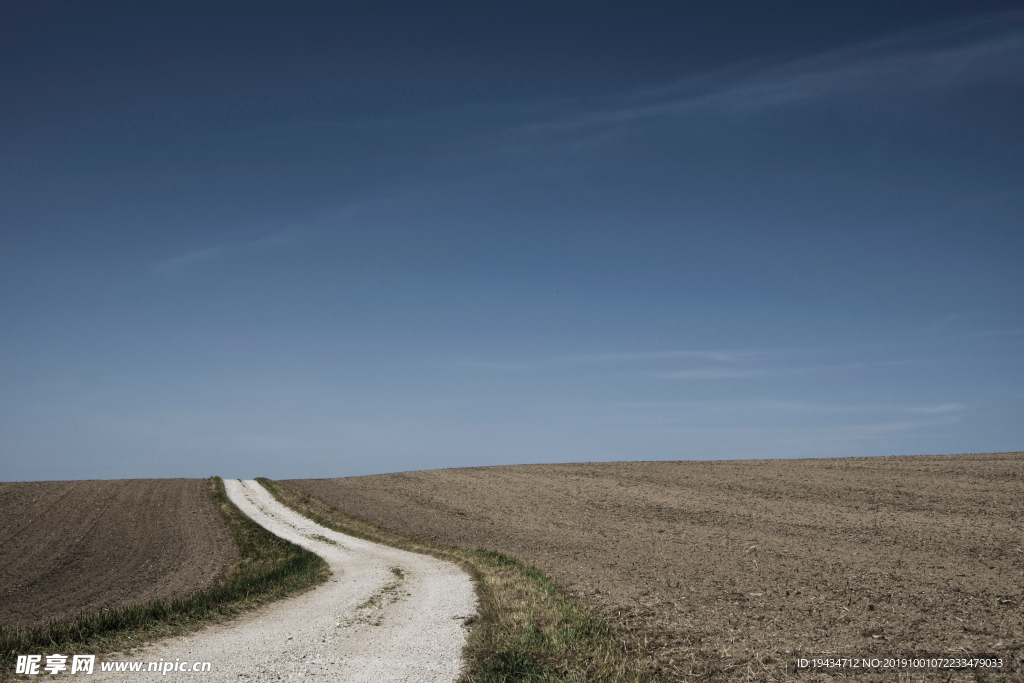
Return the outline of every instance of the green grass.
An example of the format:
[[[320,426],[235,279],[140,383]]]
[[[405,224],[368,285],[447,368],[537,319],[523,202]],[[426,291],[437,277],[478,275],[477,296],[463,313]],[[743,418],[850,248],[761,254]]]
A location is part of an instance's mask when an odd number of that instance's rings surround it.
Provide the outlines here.
[[[383,527],[355,518],[311,496],[264,478],[258,478],[260,482],[277,500],[323,526],[349,535],[454,562],[465,568],[475,581],[480,613],[469,621],[474,625],[465,652],[468,666],[462,677],[462,683],[571,682],[645,683],[664,680],[648,671],[648,659],[639,643],[614,630],[603,620],[565,593],[540,570],[502,553],[479,548],[471,550],[397,534]]]
[[[209,480],[210,495],[222,518],[230,529],[238,550],[238,561],[224,579],[187,597],[167,600],[156,599],[146,603],[85,613],[67,620],[54,621],[43,627],[19,629],[0,629],[0,681],[12,674],[17,654],[46,654],[99,653],[132,648],[151,640],[192,630],[202,625],[229,617],[325,581],[331,571],[319,556],[274,535],[245,516],[227,497],[222,479],[215,477]]]

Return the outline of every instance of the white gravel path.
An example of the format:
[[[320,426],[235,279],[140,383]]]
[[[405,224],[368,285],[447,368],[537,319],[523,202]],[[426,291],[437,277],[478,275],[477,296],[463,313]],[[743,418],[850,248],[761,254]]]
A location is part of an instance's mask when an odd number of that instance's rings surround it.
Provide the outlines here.
[[[116,681],[176,680],[229,681],[283,681],[312,675],[331,682],[455,682],[462,668],[461,654],[468,632],[462,621],[476,612],[477,603],[469,576],[451,563],[350,537],[319,526],[278,503],[255,481],[224,480],[228,496],[244,513],[277,535],[308,548],[327,560],[334,574],[327,583],[300,596],[280,601],[227,623],[212,626],[187,636],[169,639],[128,654],[97,657],[94,675],[89,680]],[[101,661],[132,661],[155,662],[212,662],[211,673],[101,673]]]

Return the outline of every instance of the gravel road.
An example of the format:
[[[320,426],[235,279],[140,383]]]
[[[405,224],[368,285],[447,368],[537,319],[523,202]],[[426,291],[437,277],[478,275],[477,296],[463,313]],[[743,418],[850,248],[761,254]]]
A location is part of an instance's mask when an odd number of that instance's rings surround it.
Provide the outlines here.
[[[165,640],[128,654],[98,657],[92,680],[115,681],[175,680],[232,681],[278,681],[317,675],[320,680],[354,682],[454,682],[462,668],[461,652],[469,632],[462,622],[477,611],[476,600],[469,575],[450,563],[343,535],[320,526],[278,503],[255,481],[224,480],[228,496],[244,513],[277,535],[308,548],[327,560],[334,574],[327,583],[300,596],[284,600],[224,624],[215,625],[187,636]],[[148,663],[161,662],[212,662],[211,673],[101,673],[101,662],[119,661]]]

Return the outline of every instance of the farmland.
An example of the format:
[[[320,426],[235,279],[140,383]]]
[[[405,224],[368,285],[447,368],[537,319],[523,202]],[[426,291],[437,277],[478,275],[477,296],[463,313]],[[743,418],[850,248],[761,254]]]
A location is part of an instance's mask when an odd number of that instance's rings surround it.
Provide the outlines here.
[[[206,480],[194,479],[73,481],[0,483],[0,624],[7,628],[40,627],[52,620],[66,620],[85,612],[142,603],[155,598],[183,597],[216,581],[235,563],[237,553],[232,537],[210,498]]]
[[[609,618],[618,628],[644,636],[653,668],[678,681],[695,674],[725,680],[785,678],[785,665],[797,653],[840,653],[877,656],[914,653],[996,652],[1018,663],[1024,650],[1024,505],[1024,454],[757,461],[612,463],[466,468],[324,480],[282,481],[356,516],[403,533],[467,547],[487,547],[511,554],[546,571],[565,589]]]

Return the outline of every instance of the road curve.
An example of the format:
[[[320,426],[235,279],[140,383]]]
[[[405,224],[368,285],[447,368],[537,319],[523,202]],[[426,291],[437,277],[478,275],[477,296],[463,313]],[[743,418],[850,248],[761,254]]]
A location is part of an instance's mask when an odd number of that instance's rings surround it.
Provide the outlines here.
[[[350,537],[317,525],[277,502],[255,481],[224,480],[227,495],[246,515],[277,535],[309,549],[328,561],[333,574],[327,583],[299,596],[280,601],[227,623],[215,625],[186,636],[165,640],[127,654],[97,657],[93,680],[109,681],[184,680],[221,681],[279,681],[313,675],[324,681],[449,683],[456,680],[462,668],[461,652],[468,632],[462,621],[476,612],[477,603],[469,576],[451,563]],[[149,662],[212,663],[209,673],[146,673]],[[101,672],[101,662],[144,662],[141,673]]]

